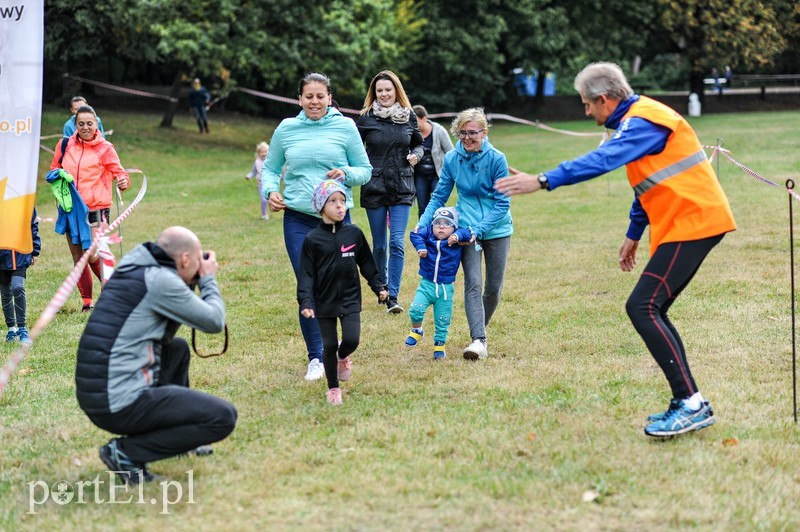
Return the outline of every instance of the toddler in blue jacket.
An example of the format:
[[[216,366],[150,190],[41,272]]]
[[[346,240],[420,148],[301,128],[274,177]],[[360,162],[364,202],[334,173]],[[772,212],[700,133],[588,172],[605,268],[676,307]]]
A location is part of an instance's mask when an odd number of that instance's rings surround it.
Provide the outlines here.
[[[406,346],[412,347],[417,345],[424,335],[422,325],[427,308],[432,305],[433,309],[435,330],[434,337],[434,360],[443,359],[446,355],[445,346],[452,315],[454,283],[461,259],[462,249],[458,242],[469,242],[472,235],[469,229],[465,228],[458,229],[458,211],[452,207],[442,207],[435,211],[430,226],[421,227],[415,232],[410,232],[410,238],[420,258],[419,272],[421,279],[413,301],[409,309],[409,316],[411,320],[411,330],[405,342]]]
[[[26,305],[25,282],[27,268],[31,265],[35,264],[41,248],[41,242],[38,232],[37,212],[34,208],[31,223],[31,228],[33,247],[31,254],[26,254],[8,249],[0,249],[0,298],[5,321],[8,331],[5,342],[19,341],[26,344],[31,342],[26,324]]]

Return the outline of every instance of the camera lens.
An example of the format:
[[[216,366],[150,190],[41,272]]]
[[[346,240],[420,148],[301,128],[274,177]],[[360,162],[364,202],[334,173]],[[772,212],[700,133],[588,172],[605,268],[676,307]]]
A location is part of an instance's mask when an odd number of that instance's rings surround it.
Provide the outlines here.
[[[204,252],[203,254],[203,258],[204,260],[208,260],[210,255],[208,254],[210,253]]]

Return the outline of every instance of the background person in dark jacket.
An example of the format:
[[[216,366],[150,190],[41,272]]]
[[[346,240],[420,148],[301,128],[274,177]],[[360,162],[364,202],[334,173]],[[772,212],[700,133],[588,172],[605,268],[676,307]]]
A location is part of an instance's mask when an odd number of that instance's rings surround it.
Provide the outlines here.
[[[192,83],[192,87],[188,96],[190,108],[195,116],[200,133],[209,133],[207,118],[207,106],[211,99],[211,96],[207,89],[201,83],[199,78],[195,78]]]
[[[0,249],[0,298],[2,302],[2,308],[6,325],[9,330],[6,336],[6,342],[19,341],[23,343],[31,343],[26,326],[26,305],[25,282],[27,268],[35,263],[40,253],[41,241],[38,232],[37,212],[34,207],[31,222],[31,229],[33,246],[30,255],[7,249]]]
[[[190,353],[187,341],[173,337],[182,323],[208,333],[220,332],[225,326],[225,307],[215,277],[218,267],[214,251],[209,251],[205,259],[197,235],[182,227],[170,227],[162,232],[156,242],[139,245],[124,257],[105,286],[81,338],[77,352],[76,391],[79,404],[92,422],[100,428],[124,436],[112,440],[100,448],[100,457],[110,470],[117,472],[123,480],[133,484],[154,478],[147,469],[147,463],[181,454],[225,438],[234,430],[237,414],[233,406],[224,400],[189,388],[188,376]],[[191,288],[196,282],[201,294],[197,296]]]
[[[436,189],[443,166],[445,154],[454,149],[450,136],[444,127],[437,123],[429,120],[426,108],[421,105],[414,105],[413,108],[423,140],[424,155],[420,161],[414,168],[415,188],[419,217],[421,217],[427,207],[432,192]]]
[[[366,209],[373,240],[373,255],[384,282],[388,282],[389,292],[386,311],[400,314],[404,309],[397,303],[404,263],[404,238],[415,191],[413,166],[421,160],[424,153],[422,145],[423,140],[409,100],[398,77],[391,71],[386,70],[378,73],[372,80],[357,125],[372,166],[372,178],[362,187],[360,205]],[[387,220],[390,228],[389,253],[387,258]]]
[[[345,188],[335,180],[325,180],[317,186],[312,195],[312,208],[322,216],[322,222],[308,233],[303,244],[300,274],[298,278],[297,297],[302,315],[307,318],[316,317],[322,338],[323,350],[323,363],[328,384],[327,399],[331,405],[341,405],[342,399],[339,381],[348,381],[351,371],[351,361],[349,357],[356,349],[360,341],[360,319],[362,303],[359,269],[381,302],[387,298],[386,285],[381,279],[365,237],[357,226],[343,222],[347,212]],[[342,338],[340,344],[337,333],[337,317],[342,325]]]

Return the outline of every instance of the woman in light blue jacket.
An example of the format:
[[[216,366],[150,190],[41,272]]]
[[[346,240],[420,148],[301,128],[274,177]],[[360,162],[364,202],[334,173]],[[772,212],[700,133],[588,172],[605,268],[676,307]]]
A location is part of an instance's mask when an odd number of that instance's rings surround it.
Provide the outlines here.
[[[330,105],[332,97],[329,77],[319,73],[310,73],[300,81],[298,95],[301,111],[296,117],[283,120],[276,129],[270,142],[270,150],[262,168],[262,194],[273,212],[284,210],[284,241],[296,278],[299,272],[302,247],[306,234],[320,223],[319,215],[312,209],[311,198],[316,185],[326,179],[334,179],[343,184],[346,191],[348,209],[353,207],[351,187],[362,185],[370,179],[372,168],[355,123]],[[306,318],[298,314],[302,333],[307,347],[309,361],[306,380],[316,380],[323,377],[322,344],[318,325],[315,318]],[[284,192],[280,192],[281,175],[285,165]],[[349,211],[344,221],[350,222]]]
[[[464,358],[471,360],[484,359],[489,355],[486,345],[486,328],[499,303],[503,284],[513,225],[510,209],[510,199],[494,189],[495,181],[508,175],[508,164],[504,154],[492,146],[487,137],[489,125],[482,108],[470,108],[459,113],[451,125],[451,133],[459,139],[454,150],[446,154],[438,184],[417,227],[423,227],[430,224],[433,213],[447,202],[454,187],[458,190],[457,208],[460,214],[459,228],[469,228],[473,234],[473,241],[463,249],[462,260],[465,281],[465,308],[472,341],[463,353]],[[486,276],[484,289],[481,260],[483,256],[486,264]]]

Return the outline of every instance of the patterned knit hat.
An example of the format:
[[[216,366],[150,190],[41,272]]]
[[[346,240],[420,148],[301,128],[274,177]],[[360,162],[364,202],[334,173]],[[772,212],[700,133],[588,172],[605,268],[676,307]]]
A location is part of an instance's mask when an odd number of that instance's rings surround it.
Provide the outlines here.
[[[432,225],[438,221],[443,220],[447,222],[454,227],[458,227],[458,220],[459,216],[457,210],[453,207],[441,207],[435,211],[432,220]]]
[[[314,212],[321,213],[327,201],[333,193],[340,192],[346,197],[346,191],[342,184],[335,180],[327,179],[318,184],[315,188],[312,194],[311,205]]]

